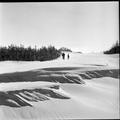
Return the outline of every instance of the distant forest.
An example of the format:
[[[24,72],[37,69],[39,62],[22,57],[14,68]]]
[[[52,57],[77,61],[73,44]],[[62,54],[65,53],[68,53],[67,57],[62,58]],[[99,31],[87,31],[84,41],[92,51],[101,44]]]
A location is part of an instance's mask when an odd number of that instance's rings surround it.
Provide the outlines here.
[[[55,59],[60,56],[60,51],[58,50],[53,46],[43,47],[39,49],[33,48],[30,47],[26,48],[22,45],[18,46],[12,44],[7,47],[0,47],[0,61],[8,60],[23,61],[43,61]]]
[[[117,54],[118,53],[119,55],[120,51],[120,48],[118,40],[109,50],[105,51],[104,50],[104,54]]]

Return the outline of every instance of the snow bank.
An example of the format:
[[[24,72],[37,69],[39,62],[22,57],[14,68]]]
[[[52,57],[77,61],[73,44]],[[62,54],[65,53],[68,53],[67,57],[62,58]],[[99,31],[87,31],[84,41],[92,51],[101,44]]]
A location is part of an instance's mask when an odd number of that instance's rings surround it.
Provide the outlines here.
[[[87,76],[91,77],[89,80],[85,78],[82,80],[86,83],[84,84],[67,83],[63,84],[50,82],[32,82],[0,83],[0,93],[5,97],[10,98],[8,101],[10,103],[16,104],[18,107],[11,107],[0,103],[0,116],[1,120],[27,120],[25,119],[34,120],[45,120],[74,119],[101,119],[105,118],[110,119],[119,119],[119,81],[118,77],[110,76],[110,73],[113,69],[116,70],[119,68],[119,56],[117,55],[92,54],[88,54],[70,53],[70,59],[62,60],[61,57],[57,59],[52,61],[40,62],[39,61],[33,62],[16,62],[10,61],[0,62],[0,74],[14,72],[26,71],[31,70],[34,72],[43,73],[47,71],[47,74],[51,72],[54,77],[56,77],[55,71],[62,72],[67,72],[65,76],[67,80],[68,79],[72,79],[78,78],[78,74],[84,74]],[[68,97],[70,99],[58,99],[49,96],[51,94]],[[109,75],[105,76],[104,72],[101,70],[108,70]],[[49,94],[45,94],[45,93],[41,95],[45,88]],[[49,99],[44,101],[36,100],[43,98]],[[79,69],[72,69],[69,67],[79,67]],[[19,94],[19,100],[14,96]],[[97,70],[101,72],[93,72],[93,70]],[[97,74],[102,75],[102,76],[98,78]],[[24,102],[17,102],[22,99]],[[38,92],[37,89],[43,90]],[[14,92],[18,89],[18,93]],[[9,92],[13,90],[13,93]],[[12,94],[15,98],[13,99]],[[29,104],[24,107],[27,103]],[[56,88],[53,86],[57,86]],[[41,97],[37,97],[40,95]],[[19,103],[21,104],[20,107]],[[38,69],[43,69],[41,70]],[[21,92],[21,97],[20,95]]]
[[[16,90],[29,89],[42,88],[46,87],[57,86],[58,85],[59,87],[60,83],[56,83],[46,82],[10,82],[8,83],[0,83],[0,91],[12,91]]]
[[[68,96],[71,99],[59,99],[51,98],[47,96],[51,100],[41,101],[36,101],[38,102],[32,101],[25,101],[32,105],[32,107],[28,106],[25,107],[15,108],[5,106],[1,106],[0,109],[0,115],[2,120],[6,120],[13,119],[11,120],[18,119],[22,120],[29,119],[34,120],[41,119],[45,120],[52,119],[50,120],[63,119],[101,119],[105,118],[110,119],[115,119],[119,118],[119,98],[118,89],[119,91],[118,79],[112,78],[106,77],[108,78],[100,78],[94,79],[90,81],[86,80],[86,84],[81,84],[83,85],[77,84],[61,84],[59,89],[54,91],[55,92],[59,93],[59,94]],[[30,92],[32,96],[34,96],[35,92],[34,90]]]

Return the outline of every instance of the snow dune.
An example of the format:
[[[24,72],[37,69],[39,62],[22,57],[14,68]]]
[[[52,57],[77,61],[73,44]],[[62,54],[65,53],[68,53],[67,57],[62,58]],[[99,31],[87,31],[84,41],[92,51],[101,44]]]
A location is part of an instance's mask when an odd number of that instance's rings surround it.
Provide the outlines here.
[[[70,53],[70,59],[61,60],[61,57],[55,60],[43,62],[36,61],[34,62],[20,62],[8,61],[0,62],[0,120],[25,120],[27,119],[32,120],[51,120],[74,119],[100,119],[104,118],[111,119],[115,119],[119,118],[119,65],[119,57],[117,54],[113,55],[105,55],[101,53],[87,54],[74,53]]]

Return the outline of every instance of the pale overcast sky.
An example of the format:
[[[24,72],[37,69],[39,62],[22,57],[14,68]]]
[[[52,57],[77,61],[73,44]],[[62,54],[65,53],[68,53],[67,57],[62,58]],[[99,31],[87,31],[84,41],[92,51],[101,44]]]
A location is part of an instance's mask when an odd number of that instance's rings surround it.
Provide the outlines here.
[[[112,44],[116,42],[119,38],[119,33],[118,35],[119,30],[118,23],[119,19],[118,14],[118,2],[62,2],[48,2],[36,3],[30,2],[32,3],[28,3],[22,2],[24,3],[0,3],[0,46],[6,46],[12,44],[18,45],[23,44],[25,47],[30,46],[34,47],[33,46],[37,45],[37,47],[52,45],[53,45],[57,48],[63,47],[67,47],[75,51],[90,52],[97,52],[105,50],[112,46]]]

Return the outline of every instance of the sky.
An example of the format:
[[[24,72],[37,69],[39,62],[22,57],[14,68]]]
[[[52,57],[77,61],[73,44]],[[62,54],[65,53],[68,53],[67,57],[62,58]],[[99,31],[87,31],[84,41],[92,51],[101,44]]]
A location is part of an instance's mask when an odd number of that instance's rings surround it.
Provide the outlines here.
[[[26,47],[30,46],[34,47],[36,44],[37,48],[39,48],[43,46],[47,46],[51,45],[56,47],[57,48],[66,47],[72,49],[73,51],[90,52],[98,52],[103,51],[109,49],[118,39],[119,41],[119,15],[118,2],[37,2],[32,2],[28,3],[22,2],[24,3],[0,3],[0,46],[7,46],[11,44],[19,45],[22,44]]]

